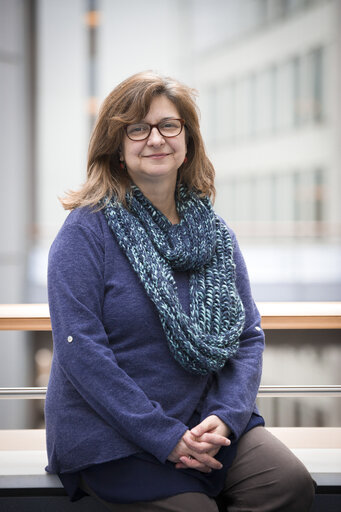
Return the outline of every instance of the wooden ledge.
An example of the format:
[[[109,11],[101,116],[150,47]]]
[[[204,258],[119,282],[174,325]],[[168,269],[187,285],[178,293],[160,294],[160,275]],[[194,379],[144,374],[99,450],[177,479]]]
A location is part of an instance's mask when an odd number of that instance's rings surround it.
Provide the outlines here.
[[[262,319],[262,325],[263,329],[341,329],[341,302],[260,302],[257,303]]]
[[[341,329],[341,302],[261,302],[257,303],[262,319],[262,325],[263,329]],[[0,304],[0,330],[51,331],[51,325],[48,304]]]
[[[50,317],[48,304],[0,304],[0,330],[15,330],[38,331],[51,331],[51,326]]]

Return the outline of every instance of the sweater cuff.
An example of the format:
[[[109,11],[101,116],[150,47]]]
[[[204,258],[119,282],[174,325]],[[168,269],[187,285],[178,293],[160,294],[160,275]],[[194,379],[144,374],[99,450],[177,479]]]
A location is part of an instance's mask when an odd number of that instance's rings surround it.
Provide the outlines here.
[[[174,431],[160,447],[159,453],[156,453],[155,455],[161,463],[165,463],[169,455],[173,450],[182,437],[188,429],[187,425],[179,424],[179,428]]]

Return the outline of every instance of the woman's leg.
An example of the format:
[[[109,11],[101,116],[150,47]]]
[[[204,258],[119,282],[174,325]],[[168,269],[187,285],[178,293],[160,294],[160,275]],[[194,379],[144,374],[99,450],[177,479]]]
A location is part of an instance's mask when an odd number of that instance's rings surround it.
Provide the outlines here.
[[[167,498],[159,500],[147,502],[137,502],[130,504],[119,504],[107,502],[98,497],[82,478],[81,484],[81,488],[90,495],[100,502],[109,510],[113,512],[202,512],[219,512],[215,501],[204,494],[200,493],[186,493],[180,494]]]
[[[239,441],[236,458],[228,472],[223,493],[227,506],[228,512],[309,512],[313,501],[315,486],[313,481],[305,467],[292,453],[287,447],[263,427],[256,427],[245,434]]]

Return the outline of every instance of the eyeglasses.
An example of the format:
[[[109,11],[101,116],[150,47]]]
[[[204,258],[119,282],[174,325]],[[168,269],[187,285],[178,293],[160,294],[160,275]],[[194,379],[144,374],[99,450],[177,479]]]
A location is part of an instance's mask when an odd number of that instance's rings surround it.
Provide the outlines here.
[[[178,136],[181,132],[185,123],[186,122],[182,119],[169,118],[161,121],[157,124],[141,123],[132,124],[125,126],[125,130],[127,135],[130,140],[136,141],[140,141],[144,140],[148,138],[153,128],[156,127],[160,134],[164,137],[169,138]]]

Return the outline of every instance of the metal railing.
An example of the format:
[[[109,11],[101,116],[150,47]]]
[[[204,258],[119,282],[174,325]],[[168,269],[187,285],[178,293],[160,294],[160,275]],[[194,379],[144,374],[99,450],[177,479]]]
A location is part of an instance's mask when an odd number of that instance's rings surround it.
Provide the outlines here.
[[[258,392],[258,397],[308,397],[306,396],[314,397],[318,396],[331,397],[341,397],[341,385],[288,385],[284,386],[280,385],[261,385]],[[13,388],[9,387],[0,388],[0,399],[45,399],[47,388],[45,387],[17,387]]]
[[[266,303],[257,303],[262,319],[262,329],[341,329],[341,302],[330,302],[316,303],[312,302],[286,303],[280,302]],[[47,304],[14,304],[6,305],[2,304],[0,308],[0,330],[6,330],[51,331],[49,312]],[[331,397],[341,397],[341,385],[263,385],[259,387],[258,397],[314,397],[318,396]],[[45,399],[47,387],[2,387],[0,391],[0,399]]]

